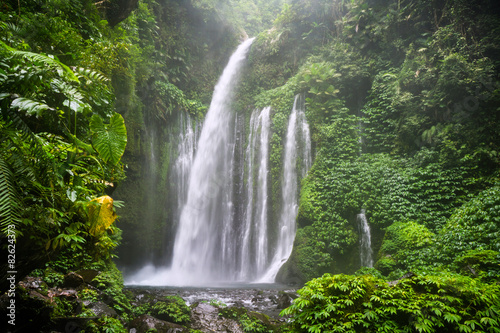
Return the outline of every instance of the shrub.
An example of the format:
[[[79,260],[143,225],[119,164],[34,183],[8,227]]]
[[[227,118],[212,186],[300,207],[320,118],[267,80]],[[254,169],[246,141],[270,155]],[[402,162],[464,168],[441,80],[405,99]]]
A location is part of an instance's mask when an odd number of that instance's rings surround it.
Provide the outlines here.
[[[458,275],[428,276],[415,276],[399,281],[395,286],[389,286],[385,281],[370,275],[354,276],[326,274],[322,277],[310,281],[298,292],[299,296],[290,307],[282,311],[281,315],[290,315],[295,332],[358,332],[362,331],[375,332],[472,332],[476,330],[488,332],[496,332],[500,330],[500,324],[496,318],[500,313],[500,287],[496,285],[487,285],[478,280]]]

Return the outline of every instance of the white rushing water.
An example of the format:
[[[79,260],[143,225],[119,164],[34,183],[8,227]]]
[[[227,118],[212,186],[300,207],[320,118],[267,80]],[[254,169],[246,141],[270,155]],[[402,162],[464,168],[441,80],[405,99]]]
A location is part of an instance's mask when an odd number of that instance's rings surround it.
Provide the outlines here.
[[[288,123],[283,165],[282,192],[282,210],[278,226],[278,238],[275,253],[267,271],[258,282],[273,282],[280,268],[290,255],[292,250],[296,231],[296,217],[298,210],[298,190],[297,161],[300,161],[300,166],[302,170],[302,177],[306,174],[310,167],[312,162],[311,153],[311,144],[310,140],[309,127],[306,121],[304,110],[304,102],[302,96],[296,95],[293,107]],[[301,143],[302,155],[300,159],[298,148]]]
[[[179,123],[180,131],[177,144],[177,152],[178,154],[173,165],[172,170],[171,178],[177,198],[177,204],[174,208],[174,223],[178,224],[181,212],[187,200],[187,191],[189,183],[191,168],[193,163],[196,145],[199,134],[199,123],[193,123],[189,114],[182,112],[180,115]]]
[[[232,193],[233,189],[233,179],[232,160],[234,156],[234,132],[232,126],[234,120],[231,108],[232,95],[239,78],[238,75],[254,39],[249,39],[240,45],[230,59],[215,88],[212,100],[203,125],[196,154],[191,173],[187,201],[182,211],[179,227],[176,236],[170,277],[174,278],[173,283],[196,283],[201,281],[215,281],[229,278],[230,268],[225,265],[225,255],[231,241],[231,221],[233,213]]]
[[[242,221],[241,247],[240,266],[238,280],[251,280],[263,274],[268,264],[268,177],[269,170],[268,168],[269,152],[270,128],[270,107],[267,107],[260,111],[256,109],[251,115],[248,138],[248,144],[245,153],[245,164],[247,172],[246,185],[246,203]]]
[[[371,238],[370,229],[366,215],[363,208],[360,213],[361,214],[357,214],[358,229],[360,233],[360,257],[361,267],[369,267],[369,268],[373,267],[373,255],[371,245]]]
[[[235,262],[231,257],[232,244],[235,240],[231,224],[234,212],[233,195],[233,164],[235,145],[234,117],[231,108],[232,99],[239,75],[253,40],[249,39],[240,45],[230,58],[215,88],[211,103],[205,118],[190,173],[186,201],[181,213],[174,244],[172,263],[170,268],[157,269],[151,265],[145,267],[134,276],[126,280],[128,284],[168,285],[191,285],[208,284],[213,281],[231,280]]]
[[[197,141],[196,126],[192,125],[189,118],[182,118],[178,149],[179,155],[173,166],[173,173],[177,183],[178,207],[182,207],[176,232],[171,267],[158,268],[150,264],[126,280],[127,284],[185,286],[205,286],[236,282],[250,282],[273,283],[279,269],[291,253],[296,230],[295,223],[298,207],[299,180],[304,176],[311,165],[311,145],[309,131],[304,112],[304,102],[300,95],[296,97],[289,120],[283,156],[282,203],[280,218],[276,221],[270,221],[271,205],[269,194],[271,189],[270,170],[270,141],[272,134],[271,117],[272,111],[270,107],[252,111],[247,133],[245,133],[244,116],[235,116],[231,104],[240,71],[253,40],[249,39],[241,44],[231,58],[215,88],[212,101]]]

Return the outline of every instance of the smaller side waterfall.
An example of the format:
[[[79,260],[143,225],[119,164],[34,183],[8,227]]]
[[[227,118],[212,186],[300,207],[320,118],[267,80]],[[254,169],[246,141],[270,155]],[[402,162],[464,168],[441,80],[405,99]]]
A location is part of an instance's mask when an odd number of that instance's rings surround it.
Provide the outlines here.
[[[369,268],[373,267],[373,255],[371,245],[371,237],[369,224],[365,214],[365,210],[363,208],[360,213],[361,214],[357,214],[357,218],[358,228],[360,235],[360,255],[361,267],[369,267]]]
[[[180,217],[180,213],[186,201],[189,182],[189,177],[194,158],[195,150],[199,133],[200,124],[197,121],[194,125],[188,113],[181,112],[179,121],[180,131],[177,144],[177,149],[178,155],[174,163],[170,181],[174,184],[174,189],[177,196],[177,207],[175,207],[174,224],[177,225]]]

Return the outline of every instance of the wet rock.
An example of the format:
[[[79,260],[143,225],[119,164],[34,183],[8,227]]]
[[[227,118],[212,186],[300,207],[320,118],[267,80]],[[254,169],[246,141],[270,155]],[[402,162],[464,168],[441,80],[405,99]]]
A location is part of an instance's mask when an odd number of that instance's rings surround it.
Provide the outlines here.
[[[76,273],[82,277],[84,282],[90,284],[93,279],[100,273],[99,271],[91,269],[87,269],[85,270],[80,270],[76,272]]]
[[[76,300],[78,297],[77,291],[72,289],[68,289],[52,288],[48,290],[47,295],[52,299],[55,297],[62,297],[68,300]]]
[[[19,286],[28,289],[47,289],[47,284],[43,281],[41,277],[33,277],[27,276],[26,278],[19,282]]]
[[[74,272],[70,272],[64,276],[64,280],[63,285],[64,288],[76,288],[80,286],[80,285],[84,283],[84,280],[82,276]]]
[[[393,281],[389,281],[388,284],[391,288],[392,287],[398,284],[401,280],[410,278],[416,275],[412,272],[407,272],[407,273],[402,276],[402,277],[398,279]]]
[[[244,332],[236,320],[226,318],[219,316],[219,309],[216,307],[209,304],[203,303],[199,303],[192,309],[191,324],[191,328],[200,330],[203,332],[215,332],[238,333],[244,333]]]
[[[134,319],[129,325],[129,333],[143,333],[147,332],[151,330],[155,330],[159,333],[186,333],[190,330],[180,325],[160,320],[150,315],[144,314]]]
[[[14,319],[15,327],[14,331],[21,332],[37,332],[44,328],[50,322],[52,314],[54,310],[54,304],[49,296],[47,296],[48,288],[46,283],[39,277],[27,277],[18,283],[15,292],[15,298],[8,297],[8,293],[2,294],[0,302],[0,313],[5,320],[5,324],[9,320]],[[13,299],[15,303],[11,303]]]
[[[268,327],[270,327],[272,324],[269,317],[266,315],[261,313],[255,312],[251,312],[247,315],[249,315],[249,317],[256,319],[261,322]]]
[[[51,333],[62,332],[70,333],[71,332],[77,333],[80,332],[87,326],[88,322],[99,319],[96,317],[88,317],[84,318],[72,317],[61,317],[59,318],[53,318],[51,326],[50,324]]]
[[[280,291],[278,294],[277,301],[277,308],[280,309],[284,309],[290,306],[291,304],[292,299],[290,295],[288,293]]]
[[[85,306],[89,309],[98,317],[102,317],[106,316],[111,317],[117,317],[117,312],[106,304],[106,303],[100,301],[92,303],[91,303]]]
[[[138,0],[110,0],[112,1],[101,2],[104,4],[100,6],[100,10],[104,10],[107,20],[110,26],[114,26],[128,17],[133,10],[137,7]]]

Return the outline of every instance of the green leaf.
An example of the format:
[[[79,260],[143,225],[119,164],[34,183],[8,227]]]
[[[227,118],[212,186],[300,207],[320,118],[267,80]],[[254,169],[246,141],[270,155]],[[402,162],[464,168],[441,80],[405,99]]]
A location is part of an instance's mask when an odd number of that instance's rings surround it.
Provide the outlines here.
[[[92,142],[94,147],[105,162],[109,161],[112,165],[116,165],[120,160],[125,150],[127,142],[127,132],[123,118],[120,114],[116,113],[110,118],[110,124],[105,124],[102,118],[97,115],[93,115],[90,122],[90,127],[92,134]]]
[[[57,60],[53,56],[49,56],[26,51],[21,51],[10,47],[6,44],[0,40],[0,46],[12,53],[13,56],[23,58],[31,62],[35,63],[39,63],[54,69],[60,77],[64,76],[68,79],[75,82],[79,82],[73,71],[69,67]]]
[[[12,108],[16,108],[22,111],[27,112],[25,113],[31,116],[32,115],[36,115],[37,117],[41,116],[42,112],[46,110],[53,110],[53,108],[52,108],[47,105],[43,103],[26,98],[22,97],[20,97],[11,102],[11,106]]]
[[[68,198],[69,199],[71,200],[69,201],[75,202],[77,198],[77,194],[75,190],[67,189],[66,193]]]

